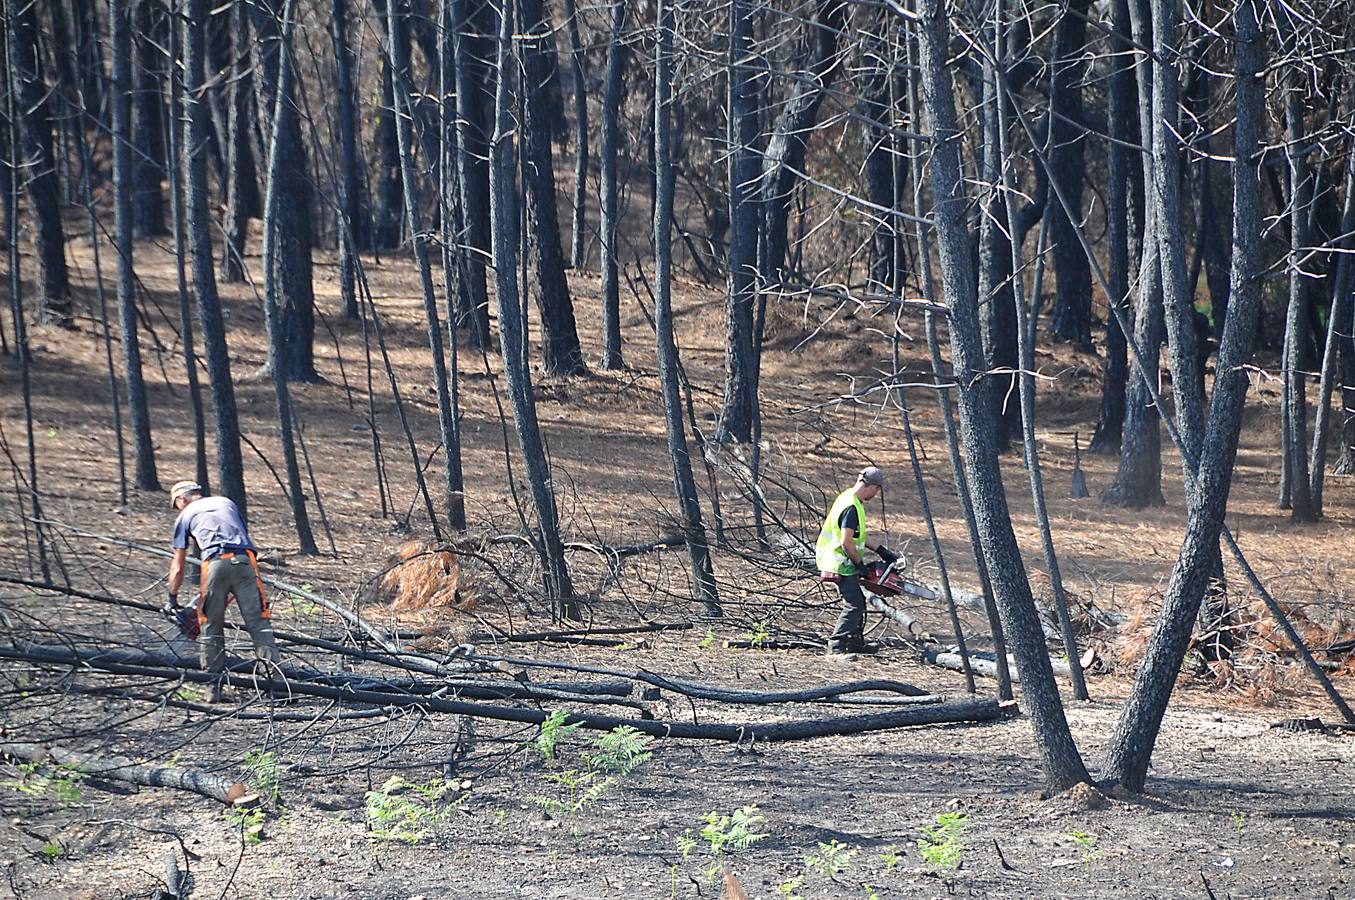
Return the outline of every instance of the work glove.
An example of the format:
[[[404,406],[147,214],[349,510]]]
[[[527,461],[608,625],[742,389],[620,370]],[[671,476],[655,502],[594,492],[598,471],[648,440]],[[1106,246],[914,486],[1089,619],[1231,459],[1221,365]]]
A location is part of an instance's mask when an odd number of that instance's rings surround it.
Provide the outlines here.
[[[162,607],[162,613],[170,618],[174,618],[180,608],[177,596],[177,594],[168,590],[166,596],[167,600],[166,604]]]
[[[876,548],[877,555],[887,563],[897,563],[900,557],[898,553],[885,545],[881,545]]]
[[[200,626],[198,614],[195,607],[178,607],[173,616],[182,635],[190,640],[196,640],[200,633]]]
[[[854,574],[858,577],[868,577],[870,573],[869,567],[864,562],[856,564]]]

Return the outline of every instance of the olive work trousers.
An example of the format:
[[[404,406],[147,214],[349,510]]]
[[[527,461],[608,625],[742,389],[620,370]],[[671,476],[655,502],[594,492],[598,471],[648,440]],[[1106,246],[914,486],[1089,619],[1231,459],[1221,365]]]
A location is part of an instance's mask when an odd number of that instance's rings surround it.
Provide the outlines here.
[[[832,633],[828,640],[828,651],[834,653],[856,652],[864,643],[865,608],[866,602],[858,577],[844,575],[837,585],[843,602],[843,608]]]
[[[200,616],[204,620],[200,643],[201,665],[206,672],[222,672],[225,667],[224,629],[227,600],[233,594],[247,630],[251,636],[257,657],[278,666],[281,660],[269,619],[265,617],[257,574],[248,557],[242,554],[229,558],[216,558],[206,563],[202,588]]]

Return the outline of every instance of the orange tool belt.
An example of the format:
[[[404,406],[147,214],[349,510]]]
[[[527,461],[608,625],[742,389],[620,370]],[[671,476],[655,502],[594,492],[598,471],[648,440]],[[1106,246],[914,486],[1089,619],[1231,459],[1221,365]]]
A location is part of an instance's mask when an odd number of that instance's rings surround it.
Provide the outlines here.
[[[200,563],[201,582],[199,586],[199,601],[197,609],[200,626],[205,626],[207,622],[207,615],[205,609],[205,593],[208,577],[208,566],[217,560],[233,558],[239,555],[241,551],[226,551]],[[271,618],[268,599],[259,573],[256,555],[252,549],[242,551],[248,558],[255,575],[261,602],[261,616],[266,619]],[[227,598],[227,606],[232,598]]]

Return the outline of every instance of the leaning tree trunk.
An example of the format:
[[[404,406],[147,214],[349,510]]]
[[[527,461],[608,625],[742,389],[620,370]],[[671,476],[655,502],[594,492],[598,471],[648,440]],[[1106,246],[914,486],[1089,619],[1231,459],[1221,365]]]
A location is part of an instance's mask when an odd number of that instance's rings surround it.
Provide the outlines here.
[[[508,383],[516,430],[537,515],[539,530],[537,548],[543,570],[545,592],[564,618],[577,618],[578,612],[560,535],[556,502],[538,421],[530,371],[522,352],[523,324],[517,277],[519,203],[514,177],[514,127],[511,82],[517,64],[513,54],[513,5],[505,2],[501,10],[497,47],[497,76],[494,123],[489,167],[494,269],[501,354]],[[520,87],[530,91],[531,84]]]
[[[386,52],[390,54],[390,66],[392,77],[392,99],[404,190],[403,206],[412,240],[412,246],[420,278],[438,409],[444,460],[444,501],[450,522],[454,517],[454,510],[464,504],[460,476],[461,443],[456,411],[452,406],[441,325],[426,242],[427,236],[422,227],[416,172],[414,168],[410,122],[412,115],[409,86],[412,81],[408,46],[397,39],[396,35],[406,28],[397,20],[404,17],[397,2],[387,2],[388,35]]]
[[[1130,214],[1131,171],[1135,168],[1132,152],[1126,144],[1137,143],[1133,76],[1127,63],[1129,20],[1127,0],[1112,0],[1113,21],[1111,43],[1113,54],[1107,94],[1109,131],[1107,204],[1109,304],[1116,306],[1129,316]],[[1128,382],[1128,362],[1126,337],[1112,311],[1106,322],[1106,358],[1103,370],[1101,403],[1095,431],[1088,452],[1115,453],[1120,452],[1126,409],[1126,390]]]
[[[278,228],[283,218],[279,210],[283,192],[281,182],[292,175],[286,165],[287,152],[282,145],[289,130],[289,122],[296,114],[290,99],[291,65],[291,38],[294,19],[293,0],[283,0],[278,39],[276,46],[275,104],[269,145],[262,242],[265,316],[271,356],[275,361],[283,356],[276,344],[291,337],[281,326],[279,296],[279,266],[277,258],[280,242]],[[283,369],[275,363],[271,369],[290,505],[302,555],[317,555],[318,550],[311,531],[293,436],[289,390]]]
[[[50,93],[44,81],[35,2],[16,2],[11,4],[7,15],[10,34],[10,81],[15,95],[19,142],[14,157],[27,163],[26,170],[19,177],[25,185],[34,220],[34,239],[40,290],[37,311],[41,319],[60,324],[69,323],[72,313],[71,294],[65,254],[65,239],[60,209],[61,195],[54,146]]]
[[[622,353],[618,262],[619,190],[617,171],[617,156],[620,137],[620,108],[623,102],[623,79],[625,63],[625,47],[622,40],[626,14],[626,0],[612,0],[610,40],[608,44],[604,94],[601,112],[600,207],[603,353],[601,365],[604,370],[624,369],[625,365]]]
[[[1169,581],[1159,622],[1144,653],[1134,685],[1106,750],[1104,776],[1136,792],[1143,789],[1153,747],[1188,644],[1196,612],[1214,569],[1210,561],[1217,552],[1236,454],[1248,377],[1245,367],[1251,357],[1260,300],[1262,206],[1257,158],[1263,146],[1265,119],[1264,85],[1259,78],[1265,64],[1265,46],[1252,3],[1238,3],[1234,11],[1236,57],[1236,123],[1234,127],[1234,187],[1233,256],[1231,294],[1204,443],[1197,467],[1188,459],[1186,471],[1198,473],[1195,489],[1188,491],[1190,509],[1185,539]],[[1155,377],[1153,368],[1141,368],[1135,380]]]
[[[132,137],[132,103],[133,95],[131,22],[127,21],[133,10],[116,2],[109,5],[112,64],[112,130],[115,243],[118,260],[117,294],[127,402],[132,428],[136,487],[148,491],[159,491],[147,398],[143,378],[137,319],[136,278],[133,268],[133,217],[134,167]]]
[[[534,246],[537,278],[537,304],[542,326],[542,352],[546,372],[557,375],[574,375],[586,372],[577,332],[571,296],[565,274],[565,264],[557,212],[557,196],[552,157],[550,104],[546,86],[550,76],[553,37],[545,17],[542,0],[518,0],[521,17],[523,72],[526,81],[522,104],[525,111],[522,136],[526,158],[525,178],[528,197],[528,243]]]
[[[1046,791],[1056,793],[1090,779],[1068,728],[1021,554],[1012,529],[987,405],[975,385],[977,374],[985,369],[979,333],[979,314],[970,243],[959,141],[962,132],[957,120],[951,74],[947,64],[950,54],[948,18],[941,0],[922,0],[919,10],[921,59],[920,78],[932,139],[931,166],[938,248],[945,299],[950,311],[950,337],[958,384],[956,392],[977,524],[1005,631],[1016,657],[1023,690],[1023,704],[1030,716],[1043,767]]]
[[[208,203],[207,148],[207,82],[205,76],[205,63],[209,0],[187,0],[185,21],[184,159],[188,233],[192,259],[194,291],[213,407],[218,476],[221,492],[238,504],[243,516],[246,510],[246,496],[240,447],[240,435],[223,318],[215,282],[212,243],[213,224]]]
[[[686,438],[679,384],[679,359],[674,335],[671,299],[671,228],[674,169],[671,157],[671,67],[673,16],[668,0],[659,0],[657,15],[657,47],[655,68],[654,133],[654,156],[657,181],[653,218],[655,253],[655,323],[657,355],[669,455],[690,558],[694,587],[707,615],[720,616],[721,610]]]
[[[457,133],[457,169],[464,227],[457,243],[466,247],[468,290],[463,293],[469,306],[457,310],[458,327],[468,327],[472,346],[488,349],[491,344],[488,311],[485,259],[490,253],[491,243],[487,124],[494,100],[492,71],[486,60],[487,50],[484,35],[491,31],[486,23],[494,15],[486,0],[453,0],[456,26],[453,30],[456,71]]]
[[[1289,218],[1290,246],[1288,282],[1289,289],[1283,358],[1283,391],[1281,409],[1284,480],[1292,521],[1309,522],[1320,518],[1320,511],[1313,506],[1309,477],[1305,364],[1308,347],[1308,287],[1301,266],[1307,250],[1310,217],[1314,194],[1311,170],[1305,157],[1303,111],[1300,95],[1306,76],[1296,74],[1286,93],[1285,107],[1286,133],[1289,161]]]
[[[309,173],[304,140],[298,114],[285,116],[283,129],[279,134],[283,178],[279,185],[276,260],[281,287],[275,312],[281,340],[270,344],[269,358],[260,374],[270,376],[274,368],[280,367],[282,376],[289,382],[313,382],[321,380],[314,366],[314,332],[315,322],[312,267],[311,177]],[[254,8],[256,32],[262,42],[258,70],[258,92],[261,108],[271,111],[277,109],[281,56],[286,50],[280,45],[279,22],[276,10],[280,0],[261,0]],[[296,99],[288,93],[282,100],[295,110]]]
[[[718,433],[719,440],[750,441],[757,399],[754,390],[754,305],[756,300],[760,201],[755,191],[758,172],[758,96],[755,78],[757,62],[754,49],[754,9],[744,0],[734,0],[731,10],[731,27],[729,51],[729,132],[734,142],[727,169],[730,221],[728,259],[729,281],[726,316],[724,397]]]

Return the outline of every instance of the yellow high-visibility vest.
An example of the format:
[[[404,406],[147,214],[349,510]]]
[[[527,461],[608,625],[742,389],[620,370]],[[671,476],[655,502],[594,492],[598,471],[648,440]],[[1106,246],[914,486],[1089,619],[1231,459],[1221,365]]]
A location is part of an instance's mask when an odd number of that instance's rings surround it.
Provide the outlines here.
[[[854,533],[854,542],[859,555],[866,545],[867,530],[864,506],[857,494],[854,486],[843,492],[836,498],[823,523],[816,545],[816,563],[820,571],[846,575],[855,574],[855,562],[842,550],[845,536],[839,520],[848,506],[855,506],[859,526]]]

